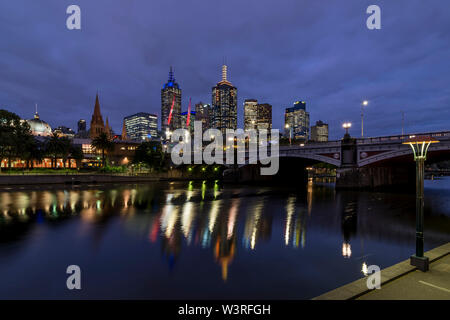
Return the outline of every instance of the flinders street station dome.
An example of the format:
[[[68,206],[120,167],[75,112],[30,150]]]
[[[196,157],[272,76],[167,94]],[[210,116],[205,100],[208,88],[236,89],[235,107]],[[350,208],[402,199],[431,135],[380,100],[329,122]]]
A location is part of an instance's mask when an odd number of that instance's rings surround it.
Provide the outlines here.
[[[29,124],[32,135],[37,136],[47,137],[52,135],[52,130],[49,124],[46,122],[40,119],[39,115],[36,111],[34,118],[26,121]]]

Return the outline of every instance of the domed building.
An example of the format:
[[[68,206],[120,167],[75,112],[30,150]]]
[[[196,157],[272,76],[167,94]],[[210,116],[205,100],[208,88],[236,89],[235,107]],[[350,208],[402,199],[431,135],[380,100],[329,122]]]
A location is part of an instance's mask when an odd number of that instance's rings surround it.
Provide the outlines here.
[[[52,130],[49,124],[46,122],[40,119],[39,115],[36,111],[34,118],[26,121],[29,124],[32,135],[36,136],[47,137],[51,136],[52,134]]]

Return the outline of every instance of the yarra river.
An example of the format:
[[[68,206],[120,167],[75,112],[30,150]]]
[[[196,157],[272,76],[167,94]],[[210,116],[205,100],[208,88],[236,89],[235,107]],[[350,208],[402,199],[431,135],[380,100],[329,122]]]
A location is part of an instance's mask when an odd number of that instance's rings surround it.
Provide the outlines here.
[[[364,276],[367,265],[377,265],[384,268],[406,259],[415,252],[415,194],[351,191],[335,191],[333,184],[311,184],[302,190],[291,188],[222,185],[217,182],[191,182],[93,185],[89,186],[32,186],[0,189],[0,298],[41,298],[88,299],[92,298],[211,299],[308,299]],[[425,250],[450,242],[450,177],[425,181]],[[81,290],[67,290],[66,285],[66,267],[77,264],[81,269]]]

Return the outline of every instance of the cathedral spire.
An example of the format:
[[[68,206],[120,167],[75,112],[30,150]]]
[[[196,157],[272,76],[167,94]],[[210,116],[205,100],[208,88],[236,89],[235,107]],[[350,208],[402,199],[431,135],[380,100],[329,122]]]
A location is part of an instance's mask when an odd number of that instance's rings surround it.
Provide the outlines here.
[[[100,107],[98,93],[97,91],[95,104],[94,111],[94,116],[99,117],[101,117]]]
[[[127,132],[126,130],[125,121],[123,121],[123,125],[121,137],[121,140],[128,140]]]
[[[93,113],[90,125],[90,138],[92,139],[96,137],[102,132],[106,132],[105,127],[101,113],[100,109],[100,105],[99,100],[98,93],[97,91],[96,98],[94,109],[94,113]]]

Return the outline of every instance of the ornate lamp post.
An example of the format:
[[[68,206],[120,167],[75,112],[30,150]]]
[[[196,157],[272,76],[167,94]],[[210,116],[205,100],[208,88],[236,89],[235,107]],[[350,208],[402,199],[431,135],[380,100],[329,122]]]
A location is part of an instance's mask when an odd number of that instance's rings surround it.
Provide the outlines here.
[[[410,261],[411,265],[415,266],[422,271],[427,271],[429,268],[429,259],[424,256],[424,238],[423,234],[424,218],[424,164],[429,146],[433,143],[438,143],[439,141],[428,136],[420,136],[418,137],[412,136],[407,140],[402,143],[405,144],[409,144],[413,151],[416,164],[416,254],[410,257]]]

